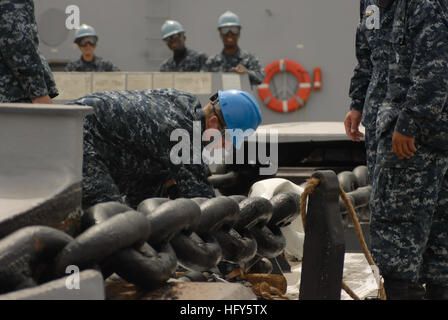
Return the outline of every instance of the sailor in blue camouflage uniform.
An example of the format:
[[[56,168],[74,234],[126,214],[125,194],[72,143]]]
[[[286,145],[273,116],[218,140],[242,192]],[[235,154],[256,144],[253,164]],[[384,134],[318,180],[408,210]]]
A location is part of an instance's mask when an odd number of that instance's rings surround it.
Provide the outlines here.
[[[93,27],[85,24],[82,24],[75,34],[74,43],[76,43],[82,54],[80,58],[67,64],[65,71],[74,72],[100,72],[121,71],[113,63],[95,54],[95,50],[97,45],[98,39],[97,33]]]
[[[215,197],[215,191],[207,180],[209,167],[202,161],[197,162],[193,160],[179,163],[172,161],[171,151],[178,141],[171,141],[171,133],[178,128],[187,131],[192,142],[194,125],[201,124],[201,136],[205,129],[241,128],[246,131],[245,123],[254,131],[261,122],[261,114],[256,100],[244,91],[234,90],[219,91],[219,99],[202,107],[196,95],[174,89],[160,89],[140,91],[112,91],[90,94],[67,104],[92,106],[95,112],[84,119],[83,194],[83,208],[87,208],[98,203],[110,201],[118,201],[136,208],[141,201],[151,197],[189,198],[196,197]],[[191,144],[189,148],[191,157],[202,156],[194,153],[202,152]],[[216,101],[221,103],[219,108]]]
[[[31,0],[0,0],[0,103],[16,103],[20,102],[27,103],[52,103],[51,98],[56,97],[58,93],[51,70],[46,60],[40,53],[38,49],[39,44],[37,24],[36,25],[34,10],[34,2]]]
[[[240,36],[241,24],[238,16],[230,11],[228,11],[220,16],[218,24],[218,29],[224,45],[222,52],[208,58],[204,66],[203,71],[210,72],[235,72],[239,74],[248,74],[251,85],[259,85],[264,81],[265,77],[264,69],[256,56],[238,47],[238,41]]]
[[[360,0],[360,22],[357,28],[356,35],[356,56],[358,62],[351,80],[350,87],[350,94],[351,101],[350,110],[347,114],[344,122],[347,135],[354,141],[359,141],[363,135],[358,129],[361,122],[365,129],[365,135],[366,157],[370,184],[373,180],[373,174],[375,165],[377,144],[376,133],[376,123],[378,108],[385,98],[387,89],[387,78],[389,65],[388,60],[391,54],[392,46],[390,36],[395,9],[396,4],[383,5],[376,0]]]
[[[182,25],[178,21],[172,20],[168,20],[161,26],[162,38],[173,53],[173,56],[165,60],[160,67],[160,71],[164,72],[200,72],[205,62],[208,58],[206,54],[186,47],[185,42],[186,40],[185,31]]]
[[[448,0],[396,0],[392,33],[390,37],[393,45],[393,52],[390,59],[387,94],[378,111],[376,128],[378,140],[377,156],[371,202],[371,245],[372,255],[384,277],[386,293],[389,298],[401,299],[422,298],[424,290],[415,290],[417,282],[426,284],[426,299],[448,299],[448,93]]]

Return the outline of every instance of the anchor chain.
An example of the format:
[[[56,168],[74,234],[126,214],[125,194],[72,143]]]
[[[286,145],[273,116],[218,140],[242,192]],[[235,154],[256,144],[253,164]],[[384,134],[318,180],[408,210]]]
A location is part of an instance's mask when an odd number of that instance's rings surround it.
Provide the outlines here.
[[[306,194],[310,192],[308,185],[300,200],[299,194],[287,192],[277,194],[269,200],[262,197],[247,197],[239,195],[225,197],[185,199],[151,198],[140,203],[135,210],[118,202],[100,203],[86,210],[82,217],[80,234],[74,238],[54,228],[43,226],[31,226],[20,229],[0,240],[0,294],[37,285],[64,276],[67,266],[74,265],[81,270],[92,268],[100,270],[105,279],[114,273],[129,282],[148,290],[160,287],[176,274],[177,267],[182,266],[190,272],[214,271],[220,262],[236,263],[245,274],[255,271],[269,273],[273,270],[269,259],[278,257],[285,249],[286,241],[280,229],[288,225],[299,216],[306,206]],[[342,200],[346,204],[347,200],[359,198],[359,206],[366,202],[367,193],[361,179],[354,173],[348,178],[357,178],[358,183],[350,186]],[[359,170],[358,175],[363,176],[363,171]],[[355,211],[349,208],[350,215]]]
[[[271,201],[261,197],[247,198],[242,196],[184,199],[151,198],[140,203],[136,210],[117,202],[100,203],[86,210],[81,219],[81,233],[74,238],[56,229],[44,226],[32,226],[21,229],[0,240],[0,294],[38,285],[51,280],[63,277],[68,266],[75,265],[81,270],[92,268],[100,270],[105,278],[115,273],[125,280],[145,289],[154,289],[163,285],[170,278],[174,276],[178,265],[192,271],[208,271],[217,267],[218,263],[225,261],[240,265],[244,271],[256,263],[249,264],[256,258],[258,262],[262,258],[278,256],[284,250],[285,241],[278,228],[299,215],[298,207],[286,203],[293,200],[298,203],[298,194],[291,194],[286,196],[279,196]],[[280,211],[274,208],[283,207]]]

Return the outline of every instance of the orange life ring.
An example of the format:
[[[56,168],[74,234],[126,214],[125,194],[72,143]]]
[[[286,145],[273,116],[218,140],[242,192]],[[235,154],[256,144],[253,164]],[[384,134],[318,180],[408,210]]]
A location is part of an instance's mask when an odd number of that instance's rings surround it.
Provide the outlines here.
[[[311,92],[311,84],[309,75],[305,68],[304,68],[298,63],[292,60],[282,59],[273,62],[266,66],[265,71],[266,76],[262,84],[258,85],[258,93],[261,100],[273,111],[284,113],[294,111],[304,106]],[[292,73],[297,78],[299,85],[295,96],[288,100],[280,100],[274,97],[270,91],[269,84],[274,75],[282,71],[286,71]]]

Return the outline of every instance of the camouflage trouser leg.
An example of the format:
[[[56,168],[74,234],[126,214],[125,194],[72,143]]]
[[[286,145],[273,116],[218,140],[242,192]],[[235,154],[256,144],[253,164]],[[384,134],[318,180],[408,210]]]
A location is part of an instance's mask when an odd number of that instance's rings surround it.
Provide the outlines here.
[[[375,128],[374,126],[373,129],[365,128],[365,140],[366,158],[366,162],[368,170],[368,180],[369,184],[372,184],[376,159],[377,142]]]
[[[421,278],[423,282],[447,286],[448,284],[448,204],[448,174],[445,174],[439,194],[436,211],[434,215],[427,245],[423,257],[423,264],[421,272]]]
[[[418,145],[416,155],[409,160],[400,160],[392,152],[390,144],[391,136],[387,136],[388,141],[380,140],[378,148],[378,155],[374,178],[373,189],[371,200],[371,247],[372,255],[383,276],[395,279],[408,280],[414,282],[420,280],[441,284],[448,285],[448,160],[447,155]]]
[[[113,201],[123,202],[123,200],[119,190],[105,165],[93,146],[86,138],[84,142],[83,162],[82,205],[83,209],[87,209],[89,207],[98,203]]]

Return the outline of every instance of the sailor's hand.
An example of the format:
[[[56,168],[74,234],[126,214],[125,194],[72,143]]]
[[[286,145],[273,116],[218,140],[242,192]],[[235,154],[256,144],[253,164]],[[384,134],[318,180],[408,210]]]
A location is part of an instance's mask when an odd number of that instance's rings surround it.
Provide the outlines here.
[[[394,131],[392,139],[392,144],[393,152],[401,159],[405,158],[410,159],[413,155],[414,157],[414,152],[417,150],[415,146],[415,138],[406,136],[397,132],[398,131]]]
[[[246,74],[248,71],[248,69],[244,66],[240,64],[240,65],[237,66],[232,68],[232,72],[233,71],[239,74]]]
[[[345,118],[344,123],[346,134],[349,138],[353,141],[359,142],[360,140],[364,135],[363,133],[359,131],[359,127],[361,122],[362,116],[361,112],[354,110],[350,110],[347,114]]]
[[[49,95],[45,95],[47,96],[44,96],[32,99],[32,103],[39,104],[53,104],[53,102]]]

